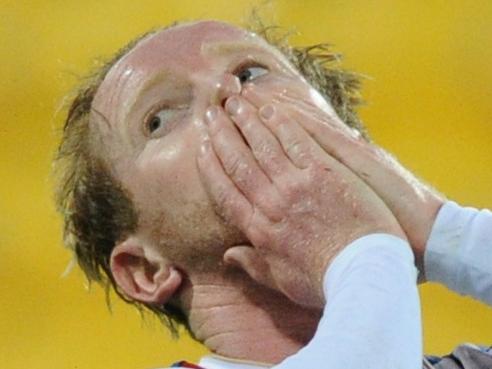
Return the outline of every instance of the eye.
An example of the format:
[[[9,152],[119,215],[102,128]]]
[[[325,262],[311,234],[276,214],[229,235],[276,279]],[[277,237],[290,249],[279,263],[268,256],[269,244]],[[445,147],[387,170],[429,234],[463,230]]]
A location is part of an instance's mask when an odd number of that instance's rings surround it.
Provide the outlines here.
[[[157,116],[153,116],[148,124],[148,130],[151,134],[152,133],[162,126],[161,118],[160,117],[156,115]]]
[[[176,119],[183,115],[184,109],[180,108],[175,109],[167,108],[163,108],[156,113],[152,114],[146,121],[145,127],[148,134],[152,135],[163,129],[167,130],[171,129]]]
[[[270,71],[266,68],[258,65],[255,66],[243,67],[240,68],[234,73],[239,79],[242,84],[251,81],[268,73]]]

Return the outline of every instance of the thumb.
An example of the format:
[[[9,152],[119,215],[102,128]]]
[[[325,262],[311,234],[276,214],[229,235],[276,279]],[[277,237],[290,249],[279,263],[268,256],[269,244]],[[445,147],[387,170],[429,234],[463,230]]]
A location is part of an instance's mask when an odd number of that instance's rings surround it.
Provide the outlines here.
[[[276,286],[271,275],[270,267],[263,256],[254,248],[251,246],[239,245],[241,246],[234,246],[228,249],[224,254],[223,259],[226,264],[236,266],[244,271],[256,282],[271,288],[276,288]]]

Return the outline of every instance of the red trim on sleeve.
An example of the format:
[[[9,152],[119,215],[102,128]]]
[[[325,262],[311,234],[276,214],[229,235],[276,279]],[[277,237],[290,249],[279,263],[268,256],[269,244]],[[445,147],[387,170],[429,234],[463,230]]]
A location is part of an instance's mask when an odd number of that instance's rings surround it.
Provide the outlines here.
[[[183,368],[200,369],[206,369],[199,366],[185,361],[181,361],[173,365],[172,367]]]

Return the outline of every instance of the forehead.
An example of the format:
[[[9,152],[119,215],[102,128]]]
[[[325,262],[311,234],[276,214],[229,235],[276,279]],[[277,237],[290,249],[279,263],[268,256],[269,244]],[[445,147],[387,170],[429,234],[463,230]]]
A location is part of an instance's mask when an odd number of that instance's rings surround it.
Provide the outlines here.
[[[203,21],[199,22],[180,25],[159,31],[143,40],[121,60],[121,67],[138,65],[142,68],[159,68],[164,63],[177,66],[182,65],[182,61],[186,60],[187,64],[198,64],[201,60],[200,52],[204,44],[220,41],[237,41],[248,38],[250,34],[244,30],[225,23],[213,21]]]
[[[243,29],[219,21],[202,21],[174,26],[149,35],[139,42],[111,68],[99,88],[94,100],[94,107],[102,112],[110,106],[114,107],[113,103],[122,98],[121,94],[126,90],[136,90],[147,76],[159,73],[162,69],[177,71],[182,70],[188,72],[203,66],[204,60],[202,51],[205,46],[218,42],[237,42],[259,39],[255,36]]]

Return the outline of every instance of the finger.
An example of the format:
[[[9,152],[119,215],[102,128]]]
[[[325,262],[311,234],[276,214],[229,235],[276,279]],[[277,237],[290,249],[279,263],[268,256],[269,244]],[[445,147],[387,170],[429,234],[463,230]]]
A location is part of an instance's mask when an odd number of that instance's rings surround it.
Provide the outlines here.
[[[226,109],[248,143],[256,159],[268,177],[273,181],[278,177],[295,169],[291,162],[286,156],[279,142],[269,129],[266,127],[258,116],[257,108],[241,97],[236,96],[227,100],[226,105]]]
[[[310,113],[310,112],[298,103],[290,102],[286,108],[290,115],[294,117],[299,123],[320,146],[325,151],[346,165],[350,162],[356,165],[356,161],[365,157],[369,154],[367,149],[374,146],[365,141],[360,133],[356,130],[349,127],[345,124],[337,117],[324,117]],[[352,168],[349,164],[352,170],[357,171],[358,165]]]
[[[275,284],[271,274],[269,266],[258,250],[250,246],[235,246],[228,249],[224,254],[223,259],[226,264],[237,266],[243,270],[255,281],[271,288],[275,288]]]
[[[255,106],[259,109],[264,105],[269,102],[282,104],[289,109],[288,114],[303,126],[309,124],[311,120],[314,120],[316,124],[324,125],[329,124],[333,125],[335,129],[339,130],[355,138],[362,137],[360,132],[355,129],[350,127],[341,120],[333,109],[330,104],[325,101],[321,102],[317,105],[295,90],[286,88],[279,88],[273,89],[255,85],[249,85],[243,91],[242,95]],[[307,132],[311,135],[311,130]],[[310,121],[306,121],[308,118]]]
[[[320,114],[318,113],[329,114],[334,113],[329,104],[324,99],[322,103],[327,106],[322,108],[316,105],[314,101],[310,101],[313,99],[313,92],[304,90],[301,92],[294,88],[296,87],[289,84],[270,86],[249,84],[243,88],[241,95],[245,97],[249,101],[258,108],[269,102],[289,102],[302,104],[304,108],[314,114]],[[320,95],[317,100],[323,99]]]
[[[356,130],[344,127],[339,124],[311,119],[308,113],[301,109],[297,109],[291,105],[287,110],[303,127],[324,151],[354,173],[368,185],[388,205],[400,222],[406,221],[399,214],[399,209],[407,209],[413,203],[418,203],[427,195],[421,189],[415,176],[401,165],[391,154],[364,139]],[[415,201],[402,201],[413,197]],[[426,240],[418,242],[425,244]],[[425,219],[423,216],[417,219]]]
[[[258,86],[251,85],[243,90],[243,95],[256,106],[260,109],[265,103],[270,101],[282,104],[287,114],[300,124],[317,143],[327,152],[343,162],[340,155],[346,148],[344,146],[348,144],[353,146],[354,142],[359,142],[363,136],[356,130],[351,128],[342,121],[333,110],[320,108],[299,95],[299,93],[290,89],[268,89]]]
[[[300,84],[298,79],[293,80],[291,79],[277,79],[260,84],[254,83],[246,83],[243,87],[240,94],[249,100],[250,96],[249,94],[256,91],[263,94],[268,94],[281,96],[282,95],[288,93],[293,95],[300,99],[304,99],[308,96],[312,95],[310,86],[306,84]]]
[[[279,100],[280,102],[288,105],[293,108],[292,111],[293,116],[303,121],[307,118],[316,121],[316,123],[323,125],[331,125],[335,129],[339,130],[346,134],[355,138],[361,138],[363,137],[361,132],[345,123],[337,114],[334,110],[328,110],[311,104],[299,99],[293,97],[286,93]]]
[[[202,145],[197,161],[198,166],[202,181],[207,191],[214,201],[218,209],[217,213],[224,218],[241,229],[247,228],[252,217],[253,211],[253,207],[225,173],[218,158],[215,153],[209,141],[205,141]]]
[[[208,125],[212,144],[225,172],[239,189],[243,193],[250,203],[266,212],[268,216],[274,216],[277,211],[275,207],[281,201],[276,201],[279,197],[278,193],[270,180],[265,174],[255,159],[250,149],[246,144],[234,124],[220,107],[215,106],[208,109],[206,116],[206,121]]]
[[[374,157],[374,149],[372,154],[364,150],[360,149],[356,152],[349,151],[350,147],[358,147],[367,143],[359,131],[348,126],[340,119],[327,102],[325,108],[317,106],[314,102],[308,100],[297,90],[286,88],[268,88],[256,85],[249,85],[243,89],[242,95],[260,109],[268,101],[275,102],[277,106],[283,106],[282,113],[294,120],[309,134],[322,150],[331,155],[337,160],[343,163],[365,180],[368,180],[367,168],[362,162],[369,156]],[[329,158],[320,154],[325,162],[330,162]],[[367,182],[371,185],[370,181]]]
[[[264,105],[268,103],[280,102],[281,97],[283,89],[278,88],[277,86],[271,87],[266,87],[262,88],[256,85],[248,84],[243,87],[241,94],[244,98],[248,100],[252,105],[259,109]]]
[[[267,104],[260,109],[259,116],[265,124],[275,135],[280,142],[284,151],[297,168],[305,169],[315,162],[322,159],[326,155],[319,146],[301,126],[296,121],[279,111],[282,106],[275,104]]]
[[[296,112],[301,110],[304,114],[303,119],[306,115],[311,119],[315,119],[321,124],[332,124],[352,135],[359,137],[361,133],[355,129],[350,127],[342,121],[332,107],[321,95],[313,97],[312,90],[306,97],[306,90],[304,94],[292,88],[285,88],[289,86],[269,88],[263,86],[253,85],[249,85],[242,90],[242,95],[255,106],[259,108],[269,102],[276,102],[285,104],[297,108],[293,112],[293,117],[298,118]],[[317,102],[313,100],[318,100]]]
[[[325,102],[319,104],[322,106],[315,105],[315,103],[310,101],[305,101],[304,99],[291,95],[290,91],[285,91],[279,98],[279,102],[292,105],[298,109],[303,111],[313,118],[323,122],[330,122],[334,124],[341,124],[345,128],[351,128],[344,124],[340,119],[329,103]]]

